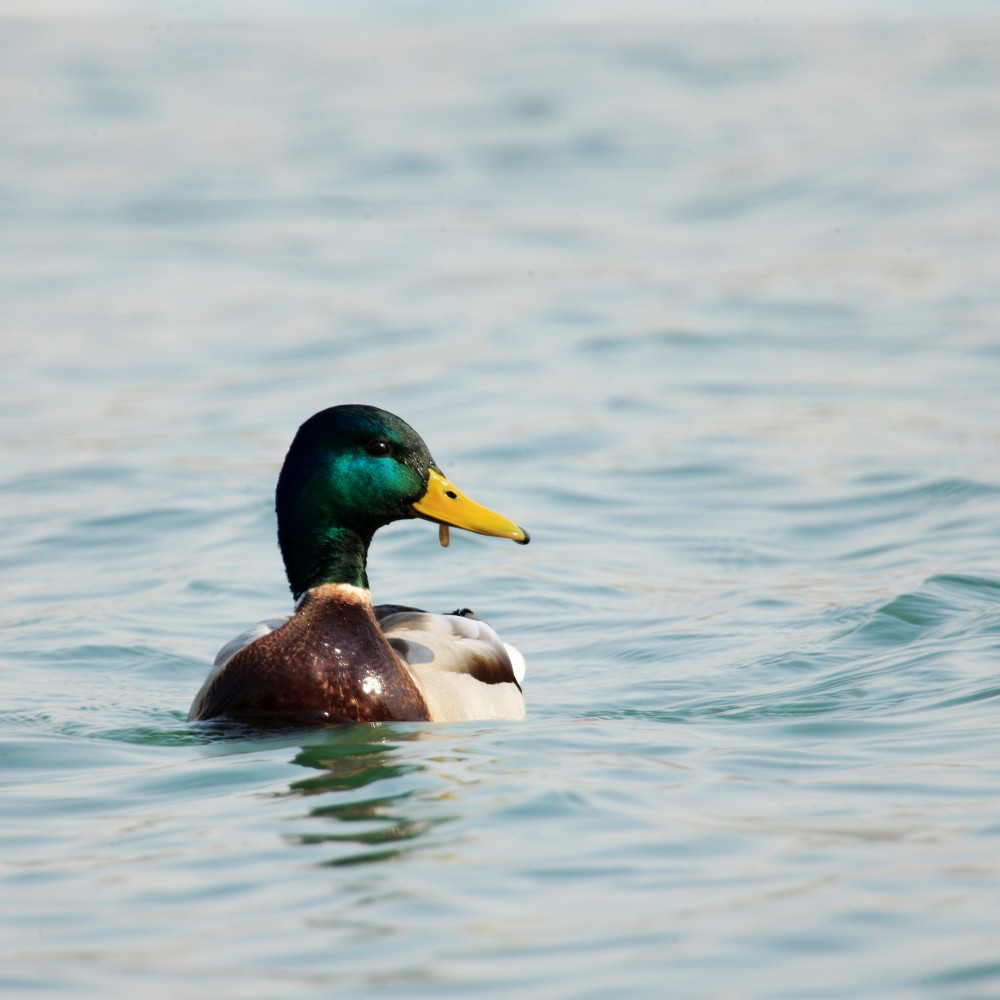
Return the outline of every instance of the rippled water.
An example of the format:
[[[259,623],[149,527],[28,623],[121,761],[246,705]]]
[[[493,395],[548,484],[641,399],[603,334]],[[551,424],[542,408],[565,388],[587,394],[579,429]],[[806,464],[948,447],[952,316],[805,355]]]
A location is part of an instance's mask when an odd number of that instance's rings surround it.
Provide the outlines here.
[[[154,22],[148,16],[0,21],[0,246],[4,640],[0,734],[0,983],[14,995],[194,997],[995,997],[1000,994],[1000,735],[1000,332],[1000,20],[788,20],[738,7],[713,21],[591,3],[585,14],[463,16],[453,5],[421,20],[389,7],[382,18]],[[302,418],[347,400],[380,404],[414,423],[455,482],[532,530],[528,549],[456,532],[446,553],[426,523],[395,524],[378,536],[370,571],[377,600],[473,607],[527,654],[525,724],[361,726],[221,740],[187,726],[184,714],[217,648],[246,624],[289,609],[274,533],[271,490],[285,448]]]

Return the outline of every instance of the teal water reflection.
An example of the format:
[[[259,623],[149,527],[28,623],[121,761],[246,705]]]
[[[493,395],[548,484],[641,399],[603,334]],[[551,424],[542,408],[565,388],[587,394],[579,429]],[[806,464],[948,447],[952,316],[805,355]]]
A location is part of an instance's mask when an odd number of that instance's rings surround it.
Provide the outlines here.
[[[357,847],[348,853],[338,852],[323,863],[331,865],[350,865],[397,859],[435,823],[445,822],[444,818],[431,820],[407,816],[407,800],[414,795],[414,790],[398,780],[421,770],[421,765],[394,760],[396,748],[388,740],[414,738],[418,735],[386,734],[381,726],[348,726],[324,743],[305,746],[293,759],[293,764],[317,770],[319,774],[292,782],[286,795],[307,797],[322,796],[324,802],[310,806],[308,817],[322,821],[324,832],[304,832],[288,836],[291,842],[306,846]],[[389,782],[395,793],[387,792],[381,782]]]

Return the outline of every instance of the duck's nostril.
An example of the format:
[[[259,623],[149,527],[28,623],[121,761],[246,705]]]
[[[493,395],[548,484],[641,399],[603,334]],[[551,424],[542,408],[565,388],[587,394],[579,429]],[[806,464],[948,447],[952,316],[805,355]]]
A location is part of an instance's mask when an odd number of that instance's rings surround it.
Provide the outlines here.
[[[450,490],[445,492],[445,494],[448,498],[453,499],[457,499],[457,495],[454,491],[450,491]]]

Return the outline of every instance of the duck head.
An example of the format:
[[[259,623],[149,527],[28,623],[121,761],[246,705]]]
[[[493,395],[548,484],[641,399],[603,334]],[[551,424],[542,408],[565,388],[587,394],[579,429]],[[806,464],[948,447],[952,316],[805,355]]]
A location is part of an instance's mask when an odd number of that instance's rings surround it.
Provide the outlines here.
[[[443,475],[421,437],[405,421],[386,411],[367,405],[341,405],[316,413],[300,427],[288,451],[278,482],[276,496],[279,543],[291,589],[296,598],[313,586],[328,582],[346,583],[367,588],[366,561],[370,541],[377,529],[395,520],[416,517],[482,534],[509,538],[520,544],[528,544],[528,533],[508,519],[470,500]]]

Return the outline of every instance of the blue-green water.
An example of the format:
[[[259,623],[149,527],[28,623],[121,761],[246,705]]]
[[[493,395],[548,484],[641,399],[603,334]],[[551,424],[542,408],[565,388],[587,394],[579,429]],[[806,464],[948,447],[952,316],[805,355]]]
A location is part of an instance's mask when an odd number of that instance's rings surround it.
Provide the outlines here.
[[[804,20],[730,3],[725,18],[591,3],[469,18],[456,5],[325,18],[169,20],[103,3],[104,17],[0,20],[0,267],[3,652],[0,715],[0,983],[13,996],[122,997],[887,998],[1000,996],[1000,204],[1000,19],[948,17]],[[285,447],[303,418],[335,402],[374,402],[413,422],[456,484],[530,528],[529,548],[458,533],[444,552],[430,524],[396,524],[378,535],[370,569],[377,600],[477,609],[528,657],[525,724],[356,726],[263,739],[211,740],[183,721],[217,648],[246,625],[290,607],[274,538],[271,490]]]

